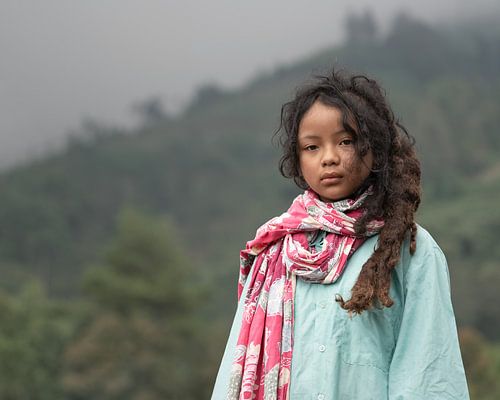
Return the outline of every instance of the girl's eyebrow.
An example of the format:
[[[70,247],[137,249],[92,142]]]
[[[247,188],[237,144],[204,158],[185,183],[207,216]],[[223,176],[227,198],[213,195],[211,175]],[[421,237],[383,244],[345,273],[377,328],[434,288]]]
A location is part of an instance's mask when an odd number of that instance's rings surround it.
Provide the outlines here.
[[[320,137],[319,135],[309,134],[310,135],[303,136],[299,136],[299,140],[304,139],[316,139]]]
[[[298,138],[299,140],[304,139],[317,139],[322,137],[319,135],[311,134],[307,134],[303,136],[298,135],[300,136]],[[337,135],[343,133],[350,133],[345,130],[346,129],[342,129],[338,131],[332,133],[332,135]]]

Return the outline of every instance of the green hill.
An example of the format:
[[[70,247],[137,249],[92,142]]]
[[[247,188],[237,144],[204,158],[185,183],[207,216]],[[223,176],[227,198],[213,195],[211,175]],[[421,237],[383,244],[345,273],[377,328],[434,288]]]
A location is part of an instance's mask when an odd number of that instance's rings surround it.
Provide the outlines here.
[[[201,280],[217,285],[218,295],[213,307],[228,315],[234,307],[239,249],[251,238],[259,225],[285,208],[299,190],[277,173],[279,150],[270,143],[278,124],[281,105],[292,96],[294,88],[313,73],[322,72],[333,64],[368,73],[381,81],[397,114],[416,139],[424,170],[424,199],[418,219],[434,234],[448,256],[459,323],[473,325],[492,338],[499,339],[500,322],[493,317],[500,312],[500,298],[494,286],[500,277],[498,250],[495,240],[500,223],[499,199],[500,112],[500,34],[479,23],[464,29],[460,26],[439,29],[400,15],[387,37],[350,37],[343,45],[327,49],[298,62],[261,75],[237,90],[224,90],[215,86],[204,86],[181,116],[151,120],[135,132],[125,132],[97,126],[87,127],[87,136],[71,140],[63,152],[5,172],[0,177],[0,260],[1,286],[14,292],[29,275],[41,278],[53,297],[77,297],[83,270],[98,259],[113,233],[117,213],[127,205],[158,214],[168,215],[199,271]]]

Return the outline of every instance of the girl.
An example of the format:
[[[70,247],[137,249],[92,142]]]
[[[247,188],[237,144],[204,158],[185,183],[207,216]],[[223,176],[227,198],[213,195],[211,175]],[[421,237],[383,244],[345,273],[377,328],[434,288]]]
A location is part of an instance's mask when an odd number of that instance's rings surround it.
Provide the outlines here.
[[[334,70],[327,76],[319,76],[314,82],[299,89],[294,99],[283,105],[279,130],[284,153],[280,162],[280,171],[305,191],[295,198],[287,212],[266,222],[242,251],[238,292],[239,304],[211,399],[313,399],[324,400],[469,399],[451,300],[448,270],[444,255],[429,233],[415,223],[414,216],[420,201],[420,167],[413,148],[413,142],[405,129],[395,118],[376,82],[364,76],[351,76]]]

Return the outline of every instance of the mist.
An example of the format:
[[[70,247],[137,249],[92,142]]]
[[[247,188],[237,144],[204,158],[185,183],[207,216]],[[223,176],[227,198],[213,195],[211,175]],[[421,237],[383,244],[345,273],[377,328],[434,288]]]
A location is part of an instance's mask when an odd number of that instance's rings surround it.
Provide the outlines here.
[[[62,146],[67,136],[76,132],[84,119],[90,119],[122,127],[132,127],[139,122],[132,111],[134,104],[152,98],[158,98],[169,113],[180,112],[201,84],[212,83],[227,88],[237,88],[258,74],[295,61],[323,48],[340,43],[343,39],[343,21],[348,13],[359,13],[369,9],[374,15],[383,33],[397,13],[405,12],[431,24],[441,24],[456,20],[500,13],[500,4],[492,0],[483,0],[473,3],[455,0],[413,2],[393,0],[378,1],[360,0],[354,5],[348,0],[334,1],[318,0],[313,3],[293,2],[283,0],[243,2],[216,0],[209,2],[194,2],[120,0],[73,2],[62,0],[32,1],[26,0],[0,0],[0,167],[4,168],[41,156]]]

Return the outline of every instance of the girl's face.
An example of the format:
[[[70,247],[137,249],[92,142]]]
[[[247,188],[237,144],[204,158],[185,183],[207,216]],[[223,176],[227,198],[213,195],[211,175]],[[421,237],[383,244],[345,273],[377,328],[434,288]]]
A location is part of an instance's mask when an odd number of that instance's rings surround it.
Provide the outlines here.
[[[358,189],[369,175],[373,164],[373,157],[371,150],[361,159],[356,155],[354,144],[355,139],[351,133],[345,131],[342,121],[342,113],[338,108],[324,104],[317,99],[304,115],[299,125],[298,136],[298,149],[300,170],[304,179],[311,189],[317,193],[322,201],[329,202],[340,200],[348,197]]]

